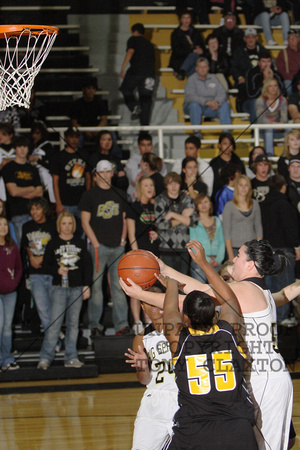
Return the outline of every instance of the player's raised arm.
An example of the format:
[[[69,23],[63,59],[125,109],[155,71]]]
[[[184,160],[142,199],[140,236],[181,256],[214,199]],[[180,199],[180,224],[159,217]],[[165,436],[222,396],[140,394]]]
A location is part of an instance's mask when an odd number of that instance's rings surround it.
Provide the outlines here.
[[[214,296],[213,292],[209,285],[200,282],[187,275],[185,275],[166,265],[163,261],[156,257],[156,259],[159,264],[160,272],[163,276],[171,278],[176,280],[183,286],[184,286],[183,290],[186,295],[193,290],[197,290],[208,293],[210,295]]]
[[[184,325],[183,325],[181,313],[179,312],[178,305],[178,285],[177,281],[166,277],[166,289],[163,311],[164,309],[163,320],[163,324],[164,334],[166,338],[169,342],[171,351],[173,355],[177,350],[180,332]]]
[[[281,290],[277,292],[272,294],[273,297],[275,301],[277,307],[285,304],[291,301],[300,295],[300,282],[299,280],[287,286]]]
[[[199,241],[190,241],[188,244],[188,250],[192,257],[203,270],[213,290],[214,295],[222,306],[219,318],[227,321],[233,325],[240,324],[242,320],[242,317],[238,301],[235,294],[232,290],[229,284],[224,281],[207,261],[203,247]]]
[[[150,291],[144,290],[138,285],[129,278],[126,279],[130,285],[127,285],[121,277],[119,282],[126,295],[130,297],[135,298],[151,305],[156,306],[162,309],[163,307],[165,295],[164,293],[158,293]],[[178,305],[180,312],[182,309],[182,305],[185,295],[178,295]]]

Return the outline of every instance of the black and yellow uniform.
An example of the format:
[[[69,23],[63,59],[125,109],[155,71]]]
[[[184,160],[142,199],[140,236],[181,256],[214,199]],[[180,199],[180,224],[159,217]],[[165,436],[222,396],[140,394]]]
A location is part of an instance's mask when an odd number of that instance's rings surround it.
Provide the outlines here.
[[[253,405],[247,392],[243,375],[245,356],[237,343],[233,328],[227,321],[220,321],[207,332],[185,328],[181,331],[177,351],[174,356],[176,382],[179,390],[178,401],[180,407],[174,417],[173,437],[168,449],[202,449],[209,450],[240,449],[246,446],[248,450],[258,449],[252,426],[254,422],[254,414]]]

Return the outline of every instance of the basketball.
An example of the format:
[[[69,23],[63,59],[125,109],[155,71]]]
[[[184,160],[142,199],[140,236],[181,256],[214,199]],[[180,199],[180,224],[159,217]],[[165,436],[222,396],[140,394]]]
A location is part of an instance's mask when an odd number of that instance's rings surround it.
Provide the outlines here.
[[[128,252],[123,256],[119,262],[118,267],[118,273],[119,277],[123,279],[128,286],[130,284],[126,281],[128,277],[129,278],[144,289],[150,288],[157,280],[154,274],[159,274],[160,271],[158,262],[152,254],[148,251],[139,249]]]

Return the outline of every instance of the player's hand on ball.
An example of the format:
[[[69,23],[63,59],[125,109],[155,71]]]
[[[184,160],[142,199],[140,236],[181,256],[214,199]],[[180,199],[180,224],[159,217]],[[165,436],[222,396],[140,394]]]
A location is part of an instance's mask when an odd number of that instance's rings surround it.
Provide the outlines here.
[[[130,286],[126,284],[122,278],[119,278],[119,282],[122,288],[126,294],[127,295],[131,297],[139,299],[139,293],[143,290],[140,286],[135,283],[129,278],[127,278],[126,282],[130,283]]]
[[[167,287],[168,283],[169,280],[173,280],[173,279],[167,276],[164,276],[160,274],[156,275],[157,278],[164,287]],[[181,283],[177,281],[178,287],[179,290],[183,291],[183,290],[186,285]],[[174,281],[176,281],[175,279]]]

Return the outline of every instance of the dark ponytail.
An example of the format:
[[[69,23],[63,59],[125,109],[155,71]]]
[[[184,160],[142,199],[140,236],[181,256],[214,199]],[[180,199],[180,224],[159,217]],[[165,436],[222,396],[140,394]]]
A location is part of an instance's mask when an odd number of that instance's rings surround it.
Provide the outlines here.
[[[270,275],[279,275],[286,269],[287,265],[291,263],[293,258],[292,254],[285,251],[279,249],[274,252],[270,244],[267,240],[253,240],[245,243],[246,249],[246,253],[250,260],[254,261],[256,269],[261,276]]]
[[[213,298],[207,294],[196,290],[189,293],[185,298],[183,305],[183,313],[187,315],[190,320],[191,326],[192,328],[197,330],[208,331],[212,327],[215,314],[215,307]]]

